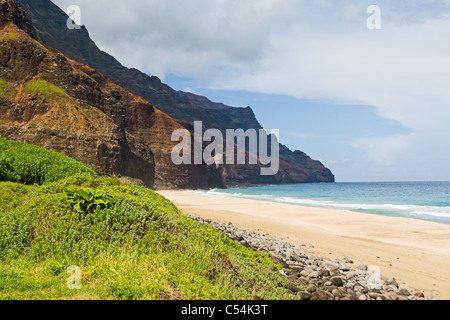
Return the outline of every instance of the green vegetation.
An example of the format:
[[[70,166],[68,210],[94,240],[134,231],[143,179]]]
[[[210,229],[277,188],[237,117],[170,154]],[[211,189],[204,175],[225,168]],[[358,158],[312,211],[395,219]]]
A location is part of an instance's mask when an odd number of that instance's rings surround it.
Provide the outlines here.
[[[56,95],[56,96],[69,97],[66,91],[44,80],[40,79],[36,79],[28,82],[24,86],[26,91],[32,93],[39,93],[44,95],[49,98]]]
[[[15,39],[17,35],[15,33],[9,32],[11,33],[6,33],[1,37],[0,41],[6,40],[10,39],[8,40],[12,40]]]
[[[114,198],[105,191],[91,188],[84,188],[86,189],[70,190],[65,191],[68,197],[69,202],[71,206],[76,212],[81,214],[88,213],[94,213],[96,208],[100,207],[100,209],[109,208],[114,208]]]
[[[73,159],[53,151],[42,149],[36,146],[26,144],[16,141],[8,140],[0,136],[0,181],[8,181],[26,184],[38,184],[40,185],[57,181],[65,177],[77,174],[83,174],[93,177],[98,176],[90,166],[80,163]]]
[[[285,284],[283,277],[272,269],[275,265],[268,255],[252,251],[231,240],[222,233],[208,226],[203,226],[185,216],[169,201],[158,194],[144,187],[124,182],[119,177],[98,177],[90,171],[76,170],[71,171],[62,166],[64,157],[51,154],[47,151],[1,138],[0,159],[18,158],[18,161],[1,162],[0,167],[1,172],[22,172],[22,164],[38,162],[51,175],[45,175],[42,185],[29,185],[8,181],[0,182],[0,299],[226,299],[287,299],[296,298],[279,284]],[[80,270],[81,289],[69,289],[67,283],[72,275],[66,272],[70,266],[77,266]],[[23,151],[29,151],[30,160],[26,161]],[[30,172],[41,172],[36,164]],[[78,168],[87,168],[82,164],[78,163]],[[52,163],[41,159],[54,159]]]
[[[0,80],[0,97],[8,95],[9,91],[9,90],[12,86],[11,84],[3,80]]]

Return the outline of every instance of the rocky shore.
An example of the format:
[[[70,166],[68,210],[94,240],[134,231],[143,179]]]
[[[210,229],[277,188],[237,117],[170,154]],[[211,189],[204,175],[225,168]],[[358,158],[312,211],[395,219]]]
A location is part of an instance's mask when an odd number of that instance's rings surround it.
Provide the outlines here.
[[[230,223],[226,224],[219,223],[206,219],[195,217],[190,217],[196,221],[202,224],[211,226],[221,231],[234,241],[238,242],[247,247],[260,252],[270,253],[274,262],[282,266],[281,270],[274,268],[289,280],[286,288],[303,300],[438,300],[432,295],[425,296],[422,292],[412,292],[404,288],[401,288],[395,279],[382,279],[379,269],[375,266],[361,265],[355,266],[352,260],[346,257],[332,260],[326,257],[312,255],[313,247],[305,245],[295,245],[269,235],[251,231],[243,230],[234,226]]]

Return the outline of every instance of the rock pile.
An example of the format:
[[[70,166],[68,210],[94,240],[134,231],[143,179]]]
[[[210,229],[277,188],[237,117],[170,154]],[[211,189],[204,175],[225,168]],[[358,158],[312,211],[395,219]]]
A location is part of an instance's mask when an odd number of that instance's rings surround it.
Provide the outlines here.
[[[219,223],[206,219],[195,217],[190,217],[201,224],[209,225],[219,230],[235,241],[240,243],[246,247],[256,251],[270,253],[274,262],[281,265],[282,269],[278,270],[288,281],[286,288],[303,300],[437,300],[433,295],[426,296],[420,292],[411,292],[399,286],[395,279],[381,280],[370,266],[360,265],[354,268],[349,266],[354,264],[352,260],[348,258],[336,259],[332,260],[325,257],[311,255],[306,245],[294,245],[266,234],[243,230],[232,225]]]

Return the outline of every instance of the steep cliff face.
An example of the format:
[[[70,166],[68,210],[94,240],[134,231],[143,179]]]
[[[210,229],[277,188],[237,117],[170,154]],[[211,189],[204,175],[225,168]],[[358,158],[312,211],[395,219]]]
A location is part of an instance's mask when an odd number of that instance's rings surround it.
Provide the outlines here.
[[[4,0],[0,2],[0,25],[4,25],[10,22],[14,24],[19,28],[31,36],[32,34],[32,27],[29,21],[26,16],[25,12],[15,1],[11,0]]]
[[[124,88],[150,101],[154,106],[177,120],[189,122],[202,121],[206,128],[216,128],[222,131],[229,129],[258,129],[262,127],[257,120],[251,108],[236,108],[213,102],[205,97],[178,91],[161,82],[159,78],[147,75],[135,69],[129,69],[123,66],[112,56],[100,50],[90,38],[88,33],[84,26],[79,30],[70,30],[66,27],[67,15],[49,0],[17,0],[32,19],[32,30],[38,40],[62,52],[66,55],[99,71]],[[260,176],[259,171],[259,166],[226,166],[226,180],[228,185],[246,184],[317,182],[334,182],[335,178],[331,171],[318,161],[313,160],[301,151],[292,151],[287,147],[280,144],[280,172],[275,176]]]
[[[5,137],[33,144],[57,151],[89,164],[100,174],[118,174],[140,179],[148,186],[154,188],[182,188],[191,187],[198,188],[223,187],[221,168],[200,165],[194,168],[175,166],[170,159],[170,153],[175,144],[170,139],[174,129],[184,128],[184,125],[157,109],[146,100],[133,94],[117,85],[98,72],[65,56],[52,48],[47,47],[31,37],[31,27],[23,10],[12,0],[0,0],[0,133]]]

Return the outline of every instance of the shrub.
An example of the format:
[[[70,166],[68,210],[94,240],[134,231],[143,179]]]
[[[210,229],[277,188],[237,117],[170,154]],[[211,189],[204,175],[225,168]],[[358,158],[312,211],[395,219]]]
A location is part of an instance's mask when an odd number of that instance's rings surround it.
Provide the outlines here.
[[[87,188],[82,189],[70,189],[65,192],[69,199],[69,203],[77,213],[81,213],[86,214],[93,213],[95,209],[114,208],[114,198],[103,190],[99,189]]]
[[[40,185],[57,181],[64,178],[79,174],[86,174],[90,176],[96,177],[97,175],[89,165],[81,163],[71,158],[56,152],[40,148],[36,146],[11,140],[8,140],[0,136],[0,181],[8,181],[26,184],[38,184]]]
[[[98,177],[91,167],[57,153],[0,137],[0,180],[9,180],[0,184],[0,298],[60,298],[147,299],[174,298],[203,299],[248,299],[256,296],[265,299],[292,297],[279,284],[284,281],[279,273],[271,271],[271,267],[279,267],[270,260],[270,255],[253,251],[233,241],[224,234],[211,227],[201,225],[185,216],[171,202],[155,192],[144,187],[123,182],[117,177]],[[65,289],[65,270],[73,264],[83,269],[83,290],[79,293]],[[22,183],[39,184],[30,186]]]

